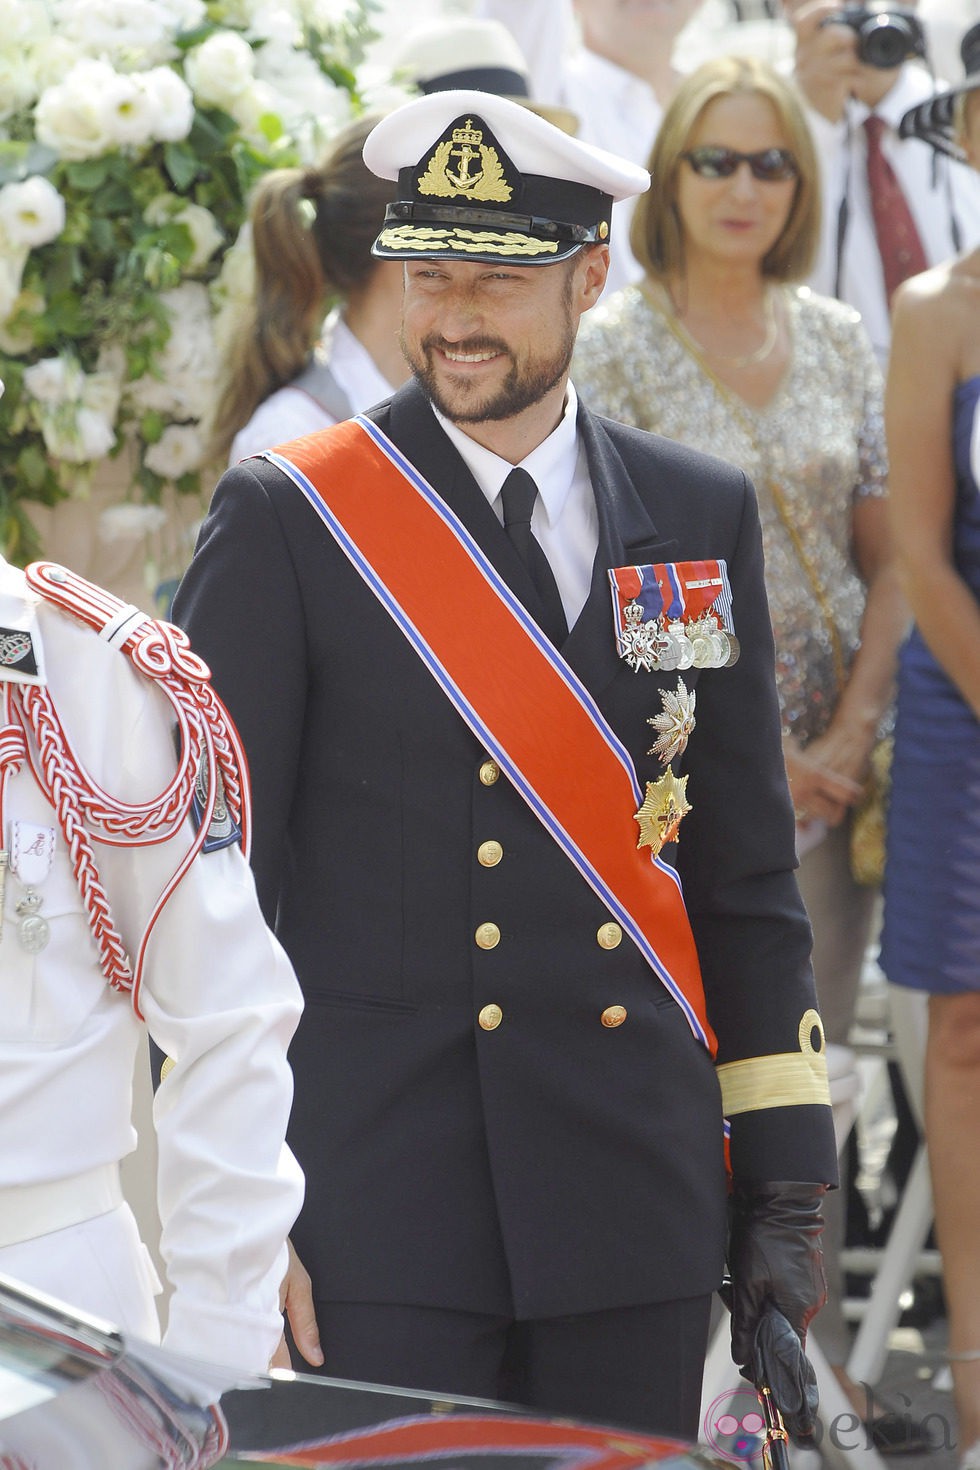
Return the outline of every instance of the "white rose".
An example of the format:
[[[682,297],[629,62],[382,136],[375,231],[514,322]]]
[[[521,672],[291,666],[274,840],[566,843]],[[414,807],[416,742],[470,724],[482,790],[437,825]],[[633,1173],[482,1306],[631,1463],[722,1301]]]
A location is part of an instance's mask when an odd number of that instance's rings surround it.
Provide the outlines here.
[[[198,23],[206,14],[203,6],[173,5],[157,0],[57,0],[57,17],[59,33],[70,41],[79,51],[111,60],[123,70],[134,71],[174,59],[179,53],[174,39],[178,31]]]
[[[98,532],[100,541],[107,543],[140,538],[164,528],[167,520],[166,514],[160,506],[125,503],[109,507],[100,514]]]
[[[73,404],[63,405],[56,409],[44,408],[39,414],[41,430],[47,450],[54,458],[73,464],[82,464],[103,458],[115,445],[115,436],[112,426],[105,417],[86,407]]]
[[[4,304],[3,270],[0,264],[0,350],[12,357],[25,356],[36,346],[36,332],[34,324],[41,321],[46,304],[43,296],[33,291],[21,291],[14,299],[8,313],[8,318],[23,307],[24,315],[16,330],[2,319]]]
[[[105,127],[115,147],[140,147],[150,142],[154,137],[160,120],[158,106],[152,91],[144,86],[142,76],[138,74],[130,75],[117,74],[106,87],[102,100],[106,120]]]
[[[138,410],[153,409],[177,418],[198,420],[203,417],[212,400],[219,367],[211,320],[211,302],[206,286],[195,282],[185,282],[174,290],[163,293],[160,299],[170,317],[171,333],[166,346],[156,359],[154,374],[148,374],[125,388],[126,399]]]
[[[79,48],[61,35],[53,35],[41,45],[36,46],[30,53],[30,59],[34,72],[36,89],[38,93],[63,81],[79,61]]]
[[[22,275],[28,252],[23,250],[0,254],[0,322],[6,322],[18,304],[21,291]]]
[[[0,0],[0,49],[12,52],[21,52],[26,48],[46,41],[51,32],[51,24],[43,0]]]
[[[56,406],[69,401],[76,401],[80,395],[82,371],[75,359],[62,355],[43,359],[26,369],[24,375],[24,385],[30,396],[43,405]]]
[[[230,110],[235,101],[251,84],[254,74],[254,56],[251,48],[243,37],[233,32],[220,32],[214,34],[199,46],[191,49],[186,56],[184,67],[185,76],[198,102],[206,106],[214,106]]]
[[[185,225],[190,233],[193,253],[187,267],[189,273],[194,274],[202,271],[214,253],[224,241],[225,237],[213,214],[206,208],[172,195],[162,194],[151,201],[144,211],[144,218],[148,224],[159,225],[171,220]]]
[[[0,228],[9,243],[16,247],[34,248],[55,239],[63,231],[66,216],[65,203],[61,194],[47,179],[39,175],[34,175],[21,182],[12,182],[0,187]]]
[[[262,119],[270,114],[279,117],[281,98],[266,82],[255,81],[232,102],[229,110],[242,134],[252,145],[261,149],[267,146],[268,141],[262,129]]]
[[[174,424],[165,428],[159,441],[148,449],[143,458],[147,468],[167,480],[176,480],[185,474],[200,467],[204,459],[205,449],[203,438],[198,428],[194,425]]]
[[[303,31],[297,15],[279,3],[256,4],[248,26],[249,34],[268,42],[275,42],[293,48],[303,45]]]
[[[149,70],[142,75],[143,85],[154,102],[157,114],[153,137],[160,141],[180,141],[187,137],[192,127],[194,116],[194,106],[193,95],[186,82],[169,67],[162,66]]]
[[[14,54],[4,50],[0,55],[0,121],[4,121],[19,112],[26,110],[34,101],[37,95],[36,77],[30,65],[26,64],[23,53]]]
[[[100,60],[85,59],[76,63],[62,82],[46,88],[39,99],[35,113],[35,130],[38,140],[58,153],[64,160],[77,161],[99,156],[113,148],[113,139],[103,99],[115,83],[116,74],[110,65]]]
[[[275,112],[281,116],[289,129],[307,118],[329,115],[335,110],[337,87],[322,73],[310,54],[271,44],[260,49],[256,64],[256,76],[272,88],[276,96]],[[349,96],[344,89],[345,100]]]

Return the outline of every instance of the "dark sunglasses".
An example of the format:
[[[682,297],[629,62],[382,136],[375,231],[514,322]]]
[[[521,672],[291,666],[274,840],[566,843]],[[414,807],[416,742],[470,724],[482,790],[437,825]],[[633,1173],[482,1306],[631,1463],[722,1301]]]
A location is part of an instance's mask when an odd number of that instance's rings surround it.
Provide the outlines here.
[[[775,147],[751,153],[743,153],[721,146],[706,145],[684,152],[681,156],[688,161],[695,173],[706,179],[721,179],[731,177],[742,163],[748,163],[755,179],[764,182],[784,181],[796,177],[798,173],[798,166],[792,153],[785,149]]]

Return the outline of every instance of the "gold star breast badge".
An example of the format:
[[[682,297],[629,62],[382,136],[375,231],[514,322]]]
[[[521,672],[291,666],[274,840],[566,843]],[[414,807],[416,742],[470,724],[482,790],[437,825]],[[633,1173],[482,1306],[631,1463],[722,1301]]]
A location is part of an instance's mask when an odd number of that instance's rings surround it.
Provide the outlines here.
[[[635,815],[641,831],[636,847],[650,846],[654,856],[658,856],[662,848],[667,844],[677,840],[682,818],[693,809],[686,799],[687,774],[679,779],[669,767],[656,782],[647,782],[644,802]]]

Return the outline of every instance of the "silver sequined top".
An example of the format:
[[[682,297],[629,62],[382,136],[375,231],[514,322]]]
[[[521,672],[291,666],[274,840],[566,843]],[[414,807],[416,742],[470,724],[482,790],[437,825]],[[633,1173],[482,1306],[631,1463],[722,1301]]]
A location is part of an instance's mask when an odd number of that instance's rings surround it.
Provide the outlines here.
[[[751,477],[758,492],[767,570],[767,585],[777,653],[777,681],[784,728],[805,744],[827,728],[838,694],[832,643],[820,605],[768,488],[774,479],[837,625],[847,668],[859,643],[866,593],[852,556],[852,511],[856,497],[885,495],[886,474],[881,375],[858,316],[849,306],[813,294],[807,287],[784,288],[793,343],[790,366],[772,401],[763,409],[754,409],[717,384],[670,328],[662,311],[633,286],[602,302],[582,320],[572,372],[583,402],[600,414],[670,437],[735,463]]]

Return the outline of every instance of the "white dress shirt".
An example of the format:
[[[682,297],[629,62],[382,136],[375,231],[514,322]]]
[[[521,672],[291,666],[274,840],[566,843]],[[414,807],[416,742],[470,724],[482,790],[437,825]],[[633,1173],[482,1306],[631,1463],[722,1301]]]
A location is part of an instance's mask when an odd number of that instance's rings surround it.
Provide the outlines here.
[[[585,449],[578,436],[576,424],[578,401],[573,385],[568,382],[563,416],[555,430],[518,465],[532,475],[539,492],[532,515],[531,530],[548,558],[558,586],[569,629],[573,627],[588,597],[598,542],[598,519]],[[436,416],[462,457],[500,520],[503,524],[501,489],[514,465],[478,443],[435,409]]]
[[[821,294],[834,295],[838,253],[837,240],[841,201],[847,199],[847,217],[839,295],[859,310],[880,362],[885,366],[890,344],[890,318],[868,191],[866,137],[863,126],[870,109],[853,99],[844,121],[835,124],[808,108],[821,166],[824,203],[820,248],[810,285]],[[921,66],[906,62],[895,84],[875,110],[886,124],[881,146],[907,199],[929,264],[934,265],[980,243],[980,177],[966,166],[938,155],[929,145],[917,139],[899,139],[896,130],[904,112],[933,94],[933,81]],[[951,222],[957,219],[961,238],[957,247]]]

